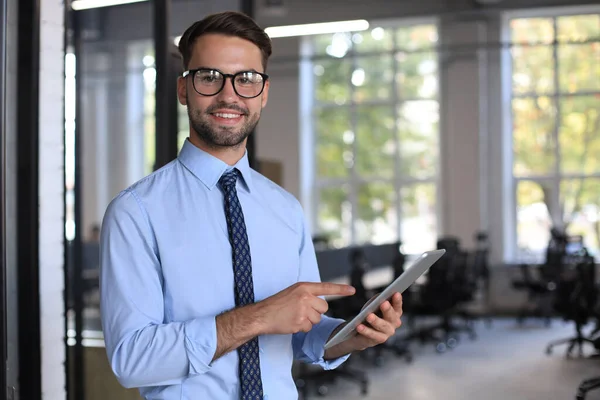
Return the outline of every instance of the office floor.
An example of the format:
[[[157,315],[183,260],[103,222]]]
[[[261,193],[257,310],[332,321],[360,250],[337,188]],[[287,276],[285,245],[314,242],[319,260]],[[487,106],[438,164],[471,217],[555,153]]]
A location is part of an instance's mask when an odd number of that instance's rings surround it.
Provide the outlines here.
[[[330,387],[324,399],[337,400],[369,399],[374,400],[460,400],[475,399],[498,400],[574,400],[577,386],[584,379],[600,375],[600,359],[565,358],[565,346],[557,346],[551,356],[545,354],[546,344],[553,340],[571,336],[574,331],[573,326],[556,320],[549,329],[534,321],[526,323],[523,327],[518,327],[513,319],[494,320],[490,330],[481,323],[477,325],[478,339],[472,342],[465,337],[456,348],[444,354],[436,354],[431,345],[413,346],[415,358],[411,365],[389,353],[386,354],[385,364],[381,367],[369,365],[365,368],[371,379],[369,395],[363,398],[356,384],[343,380]],[[585,400],[600,400],[600,389],[589,393]],[[361,360],[356,358],[353,365],[360,367]],[[587,354],[593,354],[589,346]],[[320,397],[311,395],[311,399]]]

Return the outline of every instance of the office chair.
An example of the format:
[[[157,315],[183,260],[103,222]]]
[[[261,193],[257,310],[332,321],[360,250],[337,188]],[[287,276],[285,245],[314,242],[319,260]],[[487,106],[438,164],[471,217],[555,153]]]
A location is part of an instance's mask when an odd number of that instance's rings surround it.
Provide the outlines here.
[[[489,307],[491,295],[491,287],[489,259],[490,250],[488,236],[486,232],[482,231],[475,232],[476,248],[472,257],[472,270],[478,291],[482,291],[486,307]],[[487,327],[490,328],[492,324],[492,318],[488,310],[483,316]]]
[[[575,270],[569,274],[565,272],[562,279],[557,284],[556,295],[554,309],[563,316],[563,319],[574,322],[575,325],[576,335],[572,337],[554,341],[549,343],[546,350],[547,354],[551,354],[553,347],[563,344],[568,344],[567,353],[569,358],[577,345],[580,354],[578,355],[583,356],[583,344],[587,343],[597,348],[598,344],[592,337],[587,337],[583,335],[582,330],[589,320],[599,317],[596,313],[596,306],[598,298],[598,289],[596,285],[596,274],[594,258],[585,252],[575,266]]]
[[[524,290],[528,294],[526,303],[519,312],[516,319],[519,325],[523,325],[527,318],[542,318],[546,327],[550,326],[552,313],[551,307],[549,306],[552,292],[555,284],[554,279],[549,282],[542,279],[534,279],[532,272],[532,266],[525,264],[520,264],[519,266],[521,273],[521,279],[516,279],[512,281],[512,287],[516,290]],[[530,308],[533,303],[533,309]]]
[[[472,340],[476,337],[470,315],[459,308],[461,304],[471,300],[475,289],[467,274],[467,254],[460,249],[458,238],[446,237],[438,241],[438,249],[446,249],[446,254],[428,270],[426,283],[422,286],[419,292],[419,301],[414,303],[412,307],[415,314],[440,317],[440,321],[436,324],[411,330],[406,340],[418,340],[423,344],[427,342],[433,342],[437,352],[442,353],[449,349],[456,347],[460,339],[459,332],[467,332]],[[464,324],[458,324],[453,320],[457,316],[462,317]]]
[[[577,390],[576,399],[577,400],[584,400],[586,395],[589,391],[594,390],[600,388],[600,376],[582,381]]]
[[[536,269],[538,272],[538,277],[534,278],[532,272],[533,266],[525,264],[520,264],[521,275],[521,279],[513,280],[512,287],[516,290],[525,290],[528,294],[527,302],[517,316],[517,324],[522,325],[526,318],[542,318],[546,326],[550,326],[553,312],[551,305],[553,293],[564,269],[565,260],[567,256],[567,251],[569,239],[561,230],[554,227],[550,229],[550,239],[546,250],[545,261]],[[529,309],[531,304],[534,305],[533,309]]]
[[[386,342],[361,353],[361,357],[367,357],[369,353],[374,353],[374,364],[381,367],[384,363],[383,351],[390,351],[399,357],[403,357],[409,364],[413,359],[413,355],[409,348],[408,342],[397,336],[391,338]],[[351,285],[357,288],[357,296],[359,288],[361,290],[359,299],[370,299],[378,293],[385,289],[386,285],[367,292],[364,288],[364,274],[372,268],[363,251],[358,251],[350,256],[353,264],[353,270],[356,274],[351,279]],[[397,241],[394,245],[396,251],[393,260],[385,260],[390,261],[394,272],[392,280],[398,278],[404,271],[404,266],[406,257],[400,249],[401,243]],[[403,311],[406,311],[410,305],[410,293],[406,290],[403,295]],[[380,248],[384,252],[383,246],[379,246],[374,249]]]

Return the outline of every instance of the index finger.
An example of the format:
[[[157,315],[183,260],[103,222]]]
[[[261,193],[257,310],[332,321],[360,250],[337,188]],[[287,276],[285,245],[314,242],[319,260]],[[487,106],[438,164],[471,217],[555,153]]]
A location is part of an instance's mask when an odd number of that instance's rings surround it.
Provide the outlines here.
[[[349,296],[355,294],[355,288],[349,285],[329,282],[311,282],[305,284],[310,293],[316,296],[329,295]]]

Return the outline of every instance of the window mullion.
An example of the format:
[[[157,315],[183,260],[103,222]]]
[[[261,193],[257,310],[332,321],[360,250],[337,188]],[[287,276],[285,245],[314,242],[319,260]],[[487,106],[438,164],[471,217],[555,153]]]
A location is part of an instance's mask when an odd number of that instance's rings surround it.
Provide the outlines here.
[[[553,134],[555,156],[554,173],[555,178],[553,181],[553,209],[551,212],[553,224],[558,224],[561,228],[562,226],[563,217],[560,202],[560,187],[561,157],[559,137],[559,132],[561,120],[560,96],[554,96],[555,108],[555,124]],[[560,93],[559,64],[558,59],[557,24],[557,17],[552,18],[554,38],[553,43],[553,52],[552,52],[554,72],[553,76],[555,93]]]
[[[354,86],[352,83],[352,75],[356,68],[357,63],[355,51],[351,51],[350,54],[351,65],[350,72],[350,79],[348,80],[350,100],[350,123],[353,134],[352,149],[352,157],[350,183],[349,194],[351,205],[351,224],[350,229],[351,235],[351,244],[356,243],[357,239],[356,226],[356,222],[358,214],[358,175],[356,170],[357,148],[358,129],[357,124],[357,106],[355,102],[355,91]]]
[[[400,241],[403,239],[401,235],[402,217],[402,203],[400,193],[402,187],[401,178],[401,168],[400,147],[401,145],[399,137],[400,136],[398,120],[399,120],[399,113],[398,109],[400,104],[400,96],[398,88],[398,84],[396,80],[399,72],[399,62],[395,56],[398,45],[396,30],[394,30],[392,41],[393,50],[392,53],[392,71],[393,75],[392,84],[392,93],[394,125],[394,130],[393,128],[395,150],[394,159],[394,183],[396,215],[397,215],[396,222],[397,220],[396,232]]]

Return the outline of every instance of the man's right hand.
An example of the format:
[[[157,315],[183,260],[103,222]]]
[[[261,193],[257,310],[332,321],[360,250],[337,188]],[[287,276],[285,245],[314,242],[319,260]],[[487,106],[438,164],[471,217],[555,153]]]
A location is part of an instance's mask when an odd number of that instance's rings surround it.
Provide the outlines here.
[[[257,308],[257,317],[263,327],[261,334],[293,334],[301,331],[306,332],[310,331],[314,325],[320,322],[322,314],[327,313],[329,303],[317,296],[349,296],[355,294],[355,289],[348,285],[324,282],[299,282],[276,294],[256,304]]]

